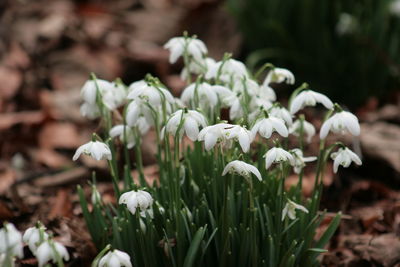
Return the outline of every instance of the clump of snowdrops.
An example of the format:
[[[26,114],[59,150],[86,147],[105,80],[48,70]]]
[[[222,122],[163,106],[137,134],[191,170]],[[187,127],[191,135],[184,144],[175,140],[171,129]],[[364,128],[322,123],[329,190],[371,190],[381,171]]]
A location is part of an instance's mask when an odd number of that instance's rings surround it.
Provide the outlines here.
[[[340,213],[333,218],[324,233],[316,239],[315,233],[325,214],[319,210],[322,188],[322,177],[327,160],[333,159],[335,173],[339,166],[347,167],[353,162],[360,166],[360,158],[341,143],[325,144],[326,137],[334,133],[357,135],[361,132],[358,119],[325,96],[312,90],[305,84],[294,90],[286,107],[278,102],[272,85],[278,83],[295,84],[294,75],[288,70],[266,64],[255,74],[249,73],[245,65],[226,54],[220,62],[208,57],[206,45],[194,36],[183,35],[167,42],[164,47],[170,51],[170,64],[182,58],[185,65],[180,76],[188,83],[179,98],[175,98],[160,80],[150,75],[127,86],[120,79],[112,82],[99,79],[93,74],[83,87],[81,113],[91,119],[99,119],[104,131],[94,134],[89,142],[78,148],[74,160],[85,154],[99,160],[107,160],[118,206],[106,205],[93,182],[91,204],[85,199],[82,189],[78,188],[82,207],[89,231],[100,253],[93,264],[97,266],[318,266],[318,257],[338,226]],[[146,180],[143,170],[141,145],[144,135],[154,132],[157,149],[158,179],[152,183]],[[306,155],[308,142],[318,139],[314,126],[305,120],[302,109],[318,105],[327,111],[319,134],[319,155]],[[302,196],[302,182],[304,166],[310,162],[316,169],[314,189],[309,199]],[[298,177],[298,183],[289,189],[285,188],[285,179],[294,172]],[[132,178],[133,168],[139,173],[137,181]],[[295,136],[296,144],[289,142],[289,135]]]

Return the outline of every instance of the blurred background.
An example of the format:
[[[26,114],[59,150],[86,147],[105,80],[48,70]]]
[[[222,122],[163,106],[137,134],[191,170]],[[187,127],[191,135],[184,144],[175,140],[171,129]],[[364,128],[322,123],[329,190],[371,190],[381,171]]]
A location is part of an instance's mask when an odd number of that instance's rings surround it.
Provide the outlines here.
[[[11,220],[24,229],[39,219],[49,226],[75,254],[71,266],[77,266],[90,259],[92,246],[84,226],[75,191],[77,183],[85,184],[93,169],[100,173],[100,188],[105,198],[114,201],[104,165],[87,159],[79,165],[72,162],[71,157],[76,147],[85,142],[97,126],[96,122],[89,122],[79,114],[80,88],[92,72],[102,79],[113,80],[119,76],[127,84],[143,78],[147,72],[159,77],[177,96],[185,85],[179,78],[182,61],[172,66],[168,63],[168,52],[161,47],[169,38],[181,35],[184,30],[196,35],[207,44],[211,57],[220,60],[225,52],[232,52],[234,57],[245,62],[252,71],[266,62],[290,69],[296,76],[296,86],[276,88],[278,96],[286,97],[298,86],[305,82],[309,83],[311,89],[323,93],[357,114],[361,121],[362,134],[358,140],[345,140],[363,154],[363,167],[356,169],[344,170],[336,180],[327,174],[325,207],[333,211],[343,210],[348,216],[331,246],[334,250],[323,258],[326,266],[393,266],[400,258],[400,243],[397,237],[400,231],[400,91],[400,0],[394,0],[225,0],[85,0],[2,0],[0,4],[0,221]],[[151,156],[154,151],[154,140],[150,134],[145,145],[148,176],[157,177]],[[381,250],[389,247],[393,248],[389,256]],[[377,237],[375,246],[371,246],[371,237]]]

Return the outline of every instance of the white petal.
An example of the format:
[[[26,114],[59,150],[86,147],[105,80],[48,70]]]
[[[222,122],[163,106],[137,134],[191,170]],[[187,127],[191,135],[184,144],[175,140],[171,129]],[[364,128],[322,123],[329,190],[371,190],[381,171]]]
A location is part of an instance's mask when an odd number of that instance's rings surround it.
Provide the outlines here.
[[[268,169],[275,160],[276,159],[276,155],[277,153],[276,148],[273,148],[269,150],[266,155],[266,169]]]
[[[320,137],[321,139],[325,139],[327,136],[331,127],[332,123],[332,118],[330,118],[324,122],[320,130]]]
[[[185,118],[184,127],[185,131],[189,139],[193,141],[196,141],[198,136],[199,131],[198,126],[195,120],[188,116]]]

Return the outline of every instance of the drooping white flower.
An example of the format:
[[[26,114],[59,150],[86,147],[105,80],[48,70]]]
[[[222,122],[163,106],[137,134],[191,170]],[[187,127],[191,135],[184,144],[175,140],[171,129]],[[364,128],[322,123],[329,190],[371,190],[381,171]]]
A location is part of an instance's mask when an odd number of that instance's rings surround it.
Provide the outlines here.
[[[252,135],[250,131],[243,127],[238,125],[233,125],[235,126],[225,128],[226,135],[228,140],[233,140],[238,141],[240,146],[241,146],[243,152],[247,153],[248,152],[250,148],[250,144],[252,143],[253,139]]]
[[[166,102],[170,104],[174,104],[174,98],[170,92],[166,89],[162,87],[158,87],[150,85],[146,82],[133,82],[129,87],[129,93],[127,97],[128,99],[137,100],[142,100],[147,102],[153,106],[160,106]]]
[[[296,219],[296,210],[299,210],[304,212],[307,213],[309,212],[305,207],[292,201],[288,199],[288,201],[285,206],[282,212],[282,221],[287,217],[292,220]]]
[[[237,98],[236,96],[237,94],[228,88],[224,86],[218,85],[212,85],[211,87],[212,89],[217,95],[223,107],[230,107],[234,101],[235,98]]]
[[[87,80],[81,90],[81,95],[84,101],[84,102],[88,104],[84,109],[87,113],[91,113],[89,111],[94,109],[90,109],[93,105],[97,104],[96,101],[98,97],[98,94],[100,94],[103,104],[110,110],[112,110],[122,105],[126,96],[126,92],[124,87],[122,84],[114,82],[109,82],[105,80],[99,79],[94,80]]]
[[[230,99],[231,103],[229,111],[229,116],[230,120],[234,120],[240,118],[242,118],[244,114],[244,111],[242,103],[241,98],[240,96],[232,95]],[[226,100],[228,101],[227,98]]]
[[[340,148],[338,151],[331,154],[331,157],[334,161],[334,172],[336,173],[338,170],[339,165],[340,165],[346,168],[353,162],[358,165],[362,165],[362,162],[358,155],[346,147],[344,148]]]
[[[87,118],[90,119],[95,119],[99,117],[101,115],[99,107],[98,108],[97,104],[91,104],[87,102],[83,102],[80,108],[80,112],[82,116]]]
[[[252,98],[250,104],[250,110],[252,110],[254,112],[263,112],[263,110],[267,110],[273,106],[272,102],[269,100],[268,99],[257,96],[253,97]]]
[[[97,97],[97,93],[103,94],[103,93],[107,91],[112,90],[113,86],[114,85],[110,82],[105,80],[100,79],[96,79],[96,80],[87,80],[81,89],[81,96],[84,101],[90,104],[96,104]]]
[[[270,138],[272,134],[273,131],[277,131],[281,136],[286,137],[288,136],[288,130],[286,126],[285,127],[285,123],[282,119],[271,116],[267,118],[258,119],[251,130],[251,131],[253,138],[256,136],[257,132],[263,137],[266,138]]]
[[[15,256],[19,258],[23,258],[23,249],[22,236],[21,234],[15,227],[12,223],[5,223],[3,227],[3,228],[0,229],[0,254],[5,254]]]
[[[48,239],[48,235],[45,231],[44,233],[45,228],[41,229],[37,227],[29,227],[25,232],[23,236],[23,241],[28,244],[29,248],[33,255],[37,255],[36,254],[37,249],[41,243]]]
[[[276,94],[272,87],[269,86],[265,84],[264,83],[261,87],[260,85],[259,91],[257,96],[263,99],[267,100],[271,102],[276,101],[277,97],[276,98]]]
[[[294,163],[293,168],[294,166],[294,172],[297,174],[299,174],[304,167],[306,162],[311,162],[316,160],[318,158],[313,156],[311,157],[303,157],[303,151],[297,148],[290,151],[293,154],[294,158]]]
[[[292,116],[289,111],[285,108],[284,107],[274,106],[269,110],[269,114],[272,116],[283,119],[288,127],[290,127],[292,124],[293,123]]]
[[[138,126],[143,126],[141,120],[143,117],[145,120],[146,124],[150,125],[148,126],[154,125],[155,121],[151,110],[147,103],[141,99],[137,99],[130,102],[127,108],[126,115],[126,121],[127,125],[131,127]],[[156,112],[161,112],[162,108],[159,106],[153,106]],[[169,106],[167,106],[167,111],[170,111]]]
[[[284,82],[288,84],[293,84],[295,83],[295,79],[293,73],[290,71],[286,69],[282,68],[277,68],[275,67],[269,71],[263,83],[263,84],[268,86],[271,83],[280,83]]]
[[[76,151],[73,157],[74,161],[78,159],[82,153],[90,156],[97,160],[108,159],[106,160],[111,160],[112,156],[111,152],[109,148],[105,143],[97,141],[91,141],[79,147]]]
[[[310,143],[313,136],[315,135],[316,131],[314,126],[310,123],[304,120],[296,120],[293,124],[289,129],[289,133],[299,137],[302,126],[303,134],[305,134],[306,138],[308,143]]]
[[[252,172],[261,182],[262,178],[261,175],[258,169],[254,166],[245,162],[239,160],[235,160],[233,161],[228,163],[225,167],[223,171],[222,176],[224,176],[228,173],[235,173],[239,175],[249,179]]]
[[[100,259],[98,267],[132,267],[130,256],[126,253],[122,251],[115,249],[111,251],[110,251],[104,256]]]
[[[126,204],[128,209],[132,214],[136,214],[136,209],[138,208],[142,211],[144,211],[148,209],[152,206],[153,202],[153,198],[152,197],[148,192],[141,190],[136,191],[132,191],[126,192],[121,195],[119,199],[119,204]]]
[[[357,136],[360,134],[360,126],[358,120],[358,118],[353,114],[349,112],[345,111],[342,111],[337,113],[325,121],[322,126],[320,132],[320,137],[321,139],[325,139],[330,131],[334,132],[335,133],[340,133],[345,134],[346,130],[350,132],[352,135]]]
[[[117,125],[110,129],[109,134],[111,138],[114,138],[118,136],[122,143],[126,143],[128,149],[131,149],[136,143],[135,133],[131,127],[122,125]]]
[[[109,110],[113,110],[121,106],[125,101],[125,99],[127,95],[124,85],[120,83],[116,82],[112,82],[112,87],[108,90],[102,93],[102,99],[104,104]]]
[[[194,83],[185,88],[181,95],[181,98],[182,102],[189,106],[191,103],[195,103],[197,100],[200,107],[205,108],[210,107],[211,109],[215,107],[217,104],[218,100],[218,96],[215,90],[213,90],[212,86],[207,83]]]
[[[264,156],[266,160],[266,169],[268,169],[272,164],[273,163],[280,163],[285,161],[289,161],[290,165],[295,165],[295,161],[293,155],[281,148],[275,147],[268,150],[268,151]]]
[[[60,243],[49,239],[40,244],[36,251],[36,256],[38,260],[38,263],[39,267],[43,266],[50,261],[54,262],[52,263],[57,263],[57,253],[60,258],[65,260],[66,261],[70,260],[69,259],[69,254],[67,250],[61,243]]]
[[[122,142],[127,144],[127,148],[130,149],[135,146],[136,142],[136,138],[135,134],[134,129],[128,126],[125,126],[121,124],[122,125],[117,125],[110,129],[109,134],[111,138],[114,138],[118,136],[121,141]],[[137,122],[136,124],[138,132],[142,135],[146,134],[150,128],[150,126],[147,122],[144,117],[140,117]]]
[[[197,61],[201,61],[204,55],[208,53],[207,48],[204,43],[200,40],[196,38],[190,37],[174,37],[167,42],[163,47],[170,50],[170,54],[169,61],[172,64],[176,62],[178,58],[186,53]]]
[[[244,76],[241,80],[237,80],[234,84],[233,89],[234,92],[239,93],[243,93],[241,94],[247,93],[247,94],[252,96],[258,94],[260,90],[260,88],[259,84],[255,81]]]
[[[223,123],[219,123],[214,125],[208,126],[204,128],[199,132],[198,137],[198,141],[204,141],[204,146],[207,151],[211,150],[217,143],[218,142],[222,144],[222,146],[227,146],[227,143],[230,143],[230,140],[228,140],[228,133],[226,129],[234,127],[234,125],[230,124]]]
[[[306,106],[314,106],[318,103],[320,103],[324,105],[327,109],[331,109],[333,108],[333,104],[331,100],[326,96],[320,93],[312,91],[313,90],[307,90],[300,92],[292,101],[290,107],[290,111],[293,115],[294,114]]]
[[[185,132],[189,139],[193,141],[197,140],[199,132],[199,127],[205,127],[207,123],[205,117],[200,113],[196,111],[192,110],[179,110],[172,114],[165,127],[166,131],[174,136],[177,134],[181,137]],[[177,133],[179,128],[179,133]]]
[[[198,61],[199,60],[189,62],[189,66],[185,66],[182,70],[180,75],[181,79],[185,80],[191,75],[189,74],[194,74],[198,75],[201,74],[205,75],[206,74],[208,69],[212,68],[216,63],[214,59],[208,57]]]
[[[241,62],[234,59],[226,59],[228,60],[218,62],[214,65],[209,68],[206,74],[205,78],[208,79],[212,79],[212,78],[216,79],[218,78],[222,81],[228,83],[232,81],[230,80],[236,81],[241,79],[244,77],[248,77],[248,73],[245,65]]]

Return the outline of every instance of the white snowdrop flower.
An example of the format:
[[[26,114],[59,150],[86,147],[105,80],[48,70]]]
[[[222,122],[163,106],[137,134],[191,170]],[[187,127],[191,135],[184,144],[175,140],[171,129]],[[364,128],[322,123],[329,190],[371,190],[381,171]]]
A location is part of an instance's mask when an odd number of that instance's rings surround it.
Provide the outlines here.
[[[334,161],[334,172],[337,173],[339,165],[340,165],[346,168],[353,162],[358,165],[362,165],[362,162],[358,155],[346,147],[344,148],[340,148],[338,151],[331,154],[331,157]]]
[[[48,235],[45,231],[44,233],[45,228],[41,229],[37,227],[29,227],[25,232],[23,236],[23,241],[28,244],[29,248],[32,253],[32,254],[36,255],[36,252],[39,245],[43,242],[47,240],[48,240]],[[41,232],[43,232],[42,235],[43,240],[41,240]]]
[[[257,94],[260,92],[260,88],[259,84],[255,81],[251,79],[248,79],[245,75],[241,80],[238,80],[234,83],[233,87],[233,91],[237,93],[247,93],[247,94],[252,96]]]
[[[250,104],[250,109],[254,111],[262,112],[263,110],[267,110],[273,106],[272,102],[269,100],[268,99],[257,96],[253,97],[252,98]]]
[[[222,144],[224,146],[228,143],[229,143],[228,137],[226,129],[234,127],[234,125],[230,124],[223,123],[219,123],[214,125],[208,126],[204,128],[199,132],[198,137],[198,141],[204,141],[204,146],[207,151],[211,150],[218,142]]]
[[[180,137],[185,133],[191,141],[196,141],[199,133],[199,127],[205,127],[207,123],[205,117],[200,113],[196,111],[192,110],[179,110],[172,114],[165,127],[166,131],[174,136],[178,130],[182,120],[182,125],[180,129],[179,135]]]
[[[140,99],[136,99],[138,100],[131,101],[128,106],[127,108],[126,115],[126,121],[127,125],[131,127],[138,126],[143,126],[142,123],[144,122],[140,122],[141,118],[144,118],[146,123],[150,126],[155,124],[154,123],[154,118],[151,110],[145,101],[144,101]],[[153,106],[153,108],[157,111],[162,111],[161,107]],[[167,105],[167,107],[167,112],[169,109]]]
[[[104,104],[109,110],[113,110],[121,106],[125,101],[125,99],[127,95],[125,87],[121,83],[113,82],[112,83],[112,87],[102,93],[102,100]]]
[[[324,105],[327,109],[332,109],[334,105],[333,104],[331,100],[326,96],[320,93],[315,92],[311,90],[307,90],[300,92],[292,101],[290,107],[290,112],[293,114],[297,113],[298,111],[306,106],[314,106],[318,103],[320,103]]]
[[[292,124],[293,123],[292,116],[289,111],[285,108],[284,107],[274,106],[269,110],[269,114],[272,116],[283,119],[288,127],[290,127]]]
[[[250,144],[252,143],[253,139],[251,132],[245,128],[241,126],[237,125],[233,125],[232,127],[228,127],[223,130],[226,132],[227,140],[233,140],[238,141],[240,146],[241,146],[243,152],[247,153],[248,152],[250,148]]]
[[[19,258],[23,258],[23,249],[22,236],[20,232],[18,231],[12,223],[4,223],[4,227],[0,229],[0,254],[6,254],[18,257]]]
[[[288,199],[288,201],[285,206],[282,212],[282,221],[287,217],[292,220],[296,219],[296,210],[299,210],[304,212],[307,213],[309,212],[305,207],[292,201]]]
[[[97,94],[99,93],[104,104],[110,111],[122,105],[125,99],[126,95],[125,87],[121,84],[100,79],[95,80],[88,80],[84,85],[81,90],[81,95],[84,101],[84,102],[88,104],[84,109],[88,114],[91,107],[96,104]]]
[[[143,100],[147,102],[153,106],[161,106],[166,100],[170,104],[174,104],[174,98],[170,92],[166,89],[161,87],[156,87],[147,83],[137,82],[133,82],[129,87],[129,93],[127,97],[128,99],[137,100]]]
[[[131,127],[122,125],[115,125],[109,132],[110,138],[114,138],[118,136],[121,141],[122,142],[127,144],[127,148],[130,149],[134,147],[136,143],[136,139],[134,131]],[[147,122],[144,117],[140,117],[137,122],[136,125],[139,132],[142,135],[146,134],[150,128],[150,126]]]
[[[129,85],[127,89],[128,94],[128,96],[130,92],[136,89],[140,88],[145,87],[147,86],[147,82],[143,79],[141,80],[140,80],[133,82]]]
[[[265,84],[261,86],[260,85],[258,96],[263,99],[265,99],[272,102],[275,101],[276,101],[277,97],[275,91],[269,86]]]
[[[115,249],[111,251],[110,251],[104,256],[100,259],[98,267],[132,267],[130,256],[126,253],[122,251]]]
[[[208,70],[205,77],[207,79],[218,78],[218,75],[221,81],[229,83],[232,80],[236,81],[237,80],[241,79],[244,77],[248,77],[248,73],[245,65],[241,62],[237,60],[233,59],[228,59],[225,61],[220,61],[211,66]]]
[[[297,119],[289,129],[289,133],[295,135],[295,136],[299,136],[300,135],[301,125],[303,128],[303,132],[305,135],[308,143],[310,143],[312,139],[316,132],[315,127],[310,123],[304,120],[300,121],[302,120]]]
[[[242,118],[244,114],[244,111],[242,103],[240,97],[234,96],[232,96],[230,100],[231,102],[231,103],[229,111],[229,116],[230,120],[234,120],[240,118]]]
[[[112,90],[113,86],[114,85],[110,82],[105,80],[100,79],[96,79],[96,80],[87,80],[81,89],[81,96],[85,102],[89,103],[90,104],[96,104],[98,90],[100,94],[102,94],[108,90]]]
[[[183,103],[185,103],[188,107],[192,102],[193,104],[197,98],[199,105],[200,103],[200,107],[204,108],[208,107],[213,108],[217,105],[218,101],[218,96],[215,90],[213,90],[211,86],[207,83],[194,83],[185,88],[181,95],[181,99]]]
[[[262,118],[258,120],[256,122],[251,130],[251,133],[254,139],[255,135],[256,137],[257,131],[262,137],[266,138],[270,138],[272,134],[273,130],[274,131],[278,132],[281,136],[286,137],[288,136],[288,130],[286,126],[285,127],[285,123],[282,119],[271,116],[267,118]]]
[[[167,42],[163,47],[170,50],[170,54],[169,61],[172,64],[176,62],[178,58],[186,53],[191,56],[197,61],[201,61],[204,55],[208,53],[207,48],[204,43],[200,40],[196,38],[190,37],[174,37]]]
[[[280,83],[284,82],[288,84],[294,84],[295,82],[295,78],[292,72],[286,69],[282,68],[277,68],[275,67],[269,71],[263,83],[263,85],[269,86],[268,85],[271,83]]]
[[[83,102],[80,108],[80,112],[82,116],[87,118],[90,119],[95,119],[99,117],[101,115],[99,107],[98,108],[97,104],[91,104],[87,102]]]
[[[144,211],[148,209],[152,206],[153,202],[153,198],[152,197],[148,192],[141,190],[136,191],[132,191],[126,192],[121,195],[119,199],[119,204],[126,204],[128,209],[132,214],[136,214],[136,209],[138,208],[142,211]]]
[[[311,162],[316,160],[318,158],[314,156],[310,157],[303,157],[303,151],[297,148],[290,151],[293,154],[294,158],[294,172],[297,174],[299,174],[304,167],[306,162]]]
[[[337,113],[325,121],[322,126],[320,132],[320,137],[321,139],[325,139],[330,131],[343,134],[347,131],[349,131],[352,135],[357,136],[360,134],[360,127],[358,119],[355,115],[349,112],[345,111],[342,111]]]
[[[185,66],[182,70],[180,75],[181,79],[185,80],[186,79],[188,78],[190,74],[195,74],[197,75],[202,74],[206,74],[208,69],[212,68],[216,63],[214,59],[210,58],[206,57],[208,58],[205,58],[200,61],[196,60],[197,61],[190,61],[189,66]]]
[[[211,89],[216,93],[223,107],[230,107],[234,101],[236,97],[236,93],[235,93],[228,88],[224,86],[218,85],[211,85]]]
[[[281,148],[274,147],[269,150],[268,151],[264,156],[266,160],[266,169],[268,169],[272,164],[273,163],[280,163],[285,161],[289,161],[290,165],[294,166],[295,162],[293,155]]]
[[[339,36],[346,35],[354,33],[357,29],[358,25],[356,18],[350,14],[346,13],[341,13],[339,16],[338,21],[335,28],[336,32]]]
[[[97,160],[108,159],[106,160],[111,160],[112,156],[111,152],[109,148],[105,143],[97,141],[91,141],[79,147],[76,151],[73,157],[74,161],[78,159],[82,153],[90,156]]]
[[[239,160],[235,160],[227,164],[223,171],[222,176],[224,176],[228,173],[238,174],[239,175],[249,179],[252,172],[261,182],[262,178],[261,175],[258,169],[254,166],[245,162]]]
[[[66,261],[70,260],[69,259],[69,254],[66,248],[61,243],[53,241],[54,240],[46,240],[37,248],[36,252],[36,256],[38,260],[38,263],[39,267],[43,266],[50,261],[54,262],[52,263],[57,263],[57,254],[60,255],[58,256]]]

